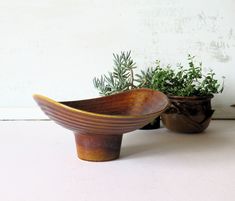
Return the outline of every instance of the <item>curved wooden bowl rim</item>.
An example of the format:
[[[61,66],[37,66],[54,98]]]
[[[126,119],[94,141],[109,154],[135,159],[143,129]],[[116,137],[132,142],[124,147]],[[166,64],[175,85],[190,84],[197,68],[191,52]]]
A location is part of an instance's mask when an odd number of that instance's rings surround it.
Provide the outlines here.
[[[95,113],[73,108],[62,103],[56,101],[48,97],[38,94],[34,94],[33,97],[36,100],[43,100],[50,103],[63,108],[71,111],[71,112],[87,114],[88,115],[101,117],[114,118],[114,119],[117,118],[141,118],[152,115],[160,113],[165,111],[170,104],[168,99],[166,95],[159,91],[156,91],[156,92],[161,94],[166,97],[166,103],[163,107],[163,109],[152,113],[140,115],[112,115]],[[154,90],[147,89],[143,88],[145,89],[136,89],[123,92],[120,93],[132,93],[135,91],[144,91],[142,92],[148,91],[152,91]],[[105,98],[105,96],[103,97],[94,98],[90,99],[85,99],[83,100],[88,100],[101,99]],[[111,95],[112,96],[118,96],[119,93]]]

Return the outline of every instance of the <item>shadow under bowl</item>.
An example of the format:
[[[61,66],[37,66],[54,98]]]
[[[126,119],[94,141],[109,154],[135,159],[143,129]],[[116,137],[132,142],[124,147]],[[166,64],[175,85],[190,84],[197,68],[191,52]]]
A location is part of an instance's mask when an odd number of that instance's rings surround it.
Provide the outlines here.
[[[90,99],[74,101],[58,102],[42,95],[34,95],[35,100],[46,115],[60,125],[74,132],[78,157],[81,159],[91,161],[106,161],[115,159],[119,157],[122,139],[122,135],[125,133],[130,132],[142,127],[150,122],[160,115],[169,105],[168,99],[166,95],[158,91],[147,89],[136,89],[107,96]]]

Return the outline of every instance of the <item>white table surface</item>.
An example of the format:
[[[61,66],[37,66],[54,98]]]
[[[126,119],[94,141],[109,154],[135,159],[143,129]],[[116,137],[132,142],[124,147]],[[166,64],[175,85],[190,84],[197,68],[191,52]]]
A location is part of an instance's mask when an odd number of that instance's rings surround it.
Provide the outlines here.
[[[108,162],[95,163],[83,161],[77,158],[75,150],[74,137],[71,132],[50,121],[0,121],[0,201],[7,201],[117,201],[223,201],[235,201],[235,121],[224,121],[214,120],[205,133],[196,135],[176,134],[163,128],[149,131],[138,130],[124,135],[120,159]]]

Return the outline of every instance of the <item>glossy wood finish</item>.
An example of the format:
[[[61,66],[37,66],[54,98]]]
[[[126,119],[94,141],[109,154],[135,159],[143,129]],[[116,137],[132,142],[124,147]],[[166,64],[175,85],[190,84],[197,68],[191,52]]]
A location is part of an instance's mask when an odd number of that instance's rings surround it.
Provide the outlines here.
[[[114,95],[97,98],[77,101],[58,102],[41,95],[34,95],[34,99],[49,118],[53,120],[60,125],[73,131],[75,135],[79,158],[86,160],[98,161],[102,161],[114,159],[119,156],[120,149],[114,148],[118,153],[114,156],[110,158],[110,156],[104,157],[105,154],[101,154],[101,151],[94,151],[90,150],[94,155],[88,154],[83,155],[84,151],[81,151],[81,147],[79,144],[80,139],[84,139],[84,136],[87,136],[86,145],[85,147],[88,151],[90,144],[92,148],[96,144],[111,144],[110,139],[116,140],[115,135],[121,135],[127,132],[129,132],[142,127],[161,114],[167,107],[169,103],[167,97],[161,92],[148,89],[137,89],[119,93]],[[103,147],[104,149],[102,153],[107,152],[105,153],[112,152],[111,149],[104,148],[104,146],[100,145],[99,150]],[[105,135],[110,135],[110,138],[105,138]],[[119,146],[121,146],[121,140],[119,140]],[[80,133],[83,136],[79,136]]]
[[[77,153],[79,157],[80,158],[84,160],[95,161],[105,161],[112,160],[118,158],[119,158],[121,146],[122,138],[123,135],[98,135],[90,134],[88,135],[79,133],[75,133],[75,142],[76,140]]]

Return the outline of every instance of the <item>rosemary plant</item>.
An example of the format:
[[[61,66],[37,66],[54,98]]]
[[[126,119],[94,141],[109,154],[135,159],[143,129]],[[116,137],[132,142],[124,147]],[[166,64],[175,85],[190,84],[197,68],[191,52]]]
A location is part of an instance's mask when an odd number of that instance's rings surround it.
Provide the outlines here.
[[[113,72],[108,72],[108,74],[106,75],[101,75],[100,78],[94,77],[93,82],[94,86],[99,90],[100,95],[104,95],[105,96],[113,94],[122,91],[126,91],[135,88],[134,81],[135,81],[134,76],[134,69],[136,68],[136,64],[131,57],[131,51],[127,51],[129,52],[122,52],[119,54],[113,54],[113,61],[114,63]]]

